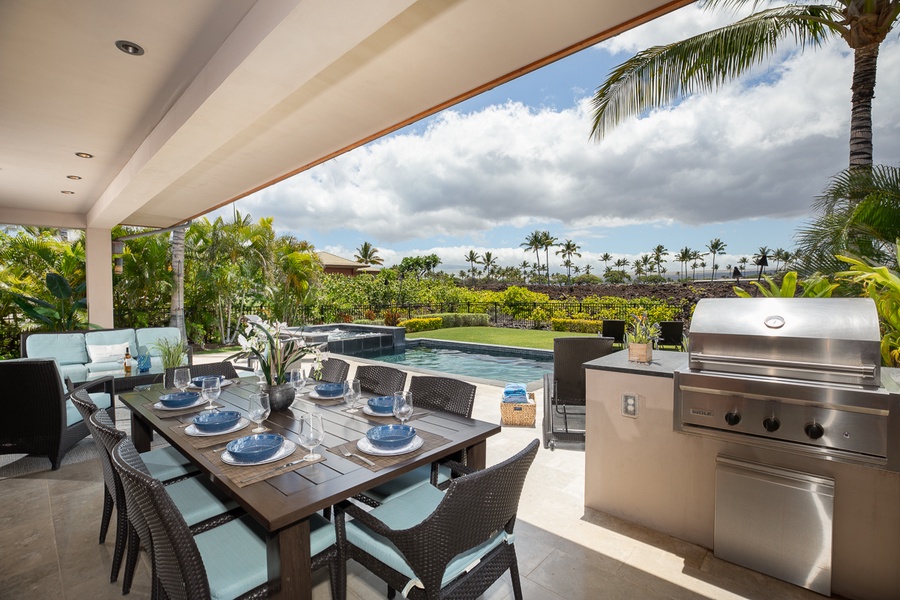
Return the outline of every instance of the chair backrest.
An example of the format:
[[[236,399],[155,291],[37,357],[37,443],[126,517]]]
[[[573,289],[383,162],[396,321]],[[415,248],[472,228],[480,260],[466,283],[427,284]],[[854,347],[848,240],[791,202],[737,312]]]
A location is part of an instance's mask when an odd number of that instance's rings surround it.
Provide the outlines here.
[[[191,377],[210,376],[223,376],[228,379],[233,379],[238,377],[237,373],[232,363],[227,361],[213,363],[185,365],[185,368],[190,368]],[[174,386],[174,375],[175,367],[166,369],[165,373],[164,382],[165,387],[170,388]]]
[[[625,320],[620,320],[604,319],[602,323],[602,337],[612,337],[615,343],[620,344],[624,344],[625,330]]]
[[[25,358],[0,361],[0,415],[0,448],[6,453],[26,453],[55,457],[59,450],[63,431],[66,427],[65,392],[56,360],[44,358]]]
[[[613,350],[613,337],[567,337],[554,339],[554,378],[556,382],[556,398],[566,400],[578,400],[583,401],[585,397],[585,373],[582,365],[586,362],[610,354]]]
[[[349,372],[350,364],[340,359],[330,358],[322,362],[322,372],[321,381],[332,383],[341,383],[345,381]]]
[[[449,412],[470,418],[473,410],[476,391],[476,386],[460,380],[447,377],[425,376],[412,376],[409,389],[412,394],[414,406],[418,408],[440,410]]]
[[[660,337],[658,341],[658,345],[667,345],[683,347],[683,321],[660,321]]]
[[[99,450],[98,454],[106,487],[112,497],[117,500],[122,497],[117,495],[117,485],[116,476],[110,460],[109,453],[99,437],[99,433],[91,418],[98,412],[104,412],[104,416],[97,419],[106,422],[110,428],[116,429],[114,424],[106,413],[96,406],[85,389],[79,389],[70,396],[71,401],[81,415]]]
[[[150,548],[155,574],[167,597],[171,600],[206,600],[210,598],[209,583],[202,558],[187,524],[160,481],[142,471],[143,462],[130,439],[125,437],[113,449],[112,462],[123,486],[129,516],[142,542]],[[140,513],[143,523],[139,525],[133,517]]]
[[[443,498],[432,514],[415,526],[392,535],[391,540],[404,555],[410,566],[422,582],[426,590],[438,590],[446,566],[458,554],[480,545],[502,529],[512,534],[525,478],[536,455],[540,442],[535,439],[519,453],[494,466],[452,480]]]
[[[403,390],[406,382],[407,373],[398,369],[392,367],[375,365],[364,365],[357,367],[355,376],[360,382],[361,390],[369,392],[381,396],[393,394],[394,392]]]

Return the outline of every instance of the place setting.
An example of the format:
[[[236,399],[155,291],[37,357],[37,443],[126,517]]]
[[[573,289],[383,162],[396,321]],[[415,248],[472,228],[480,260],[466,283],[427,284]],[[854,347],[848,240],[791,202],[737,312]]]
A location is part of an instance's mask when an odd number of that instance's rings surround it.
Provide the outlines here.
[[[236,411],[228,410],[224,411],[205,412],[193,417],[189,423],[178,425],[171,427],[174,431],[187,437],[192,447],[199,449],[214,446],[241,436],[251,420]]]
[[[344,401],[345,389],[344,383],[326,383],[315,384],[312,390],[306,393],[307,398],[316,404],[325,405],[331,405],[340,403]]]
[[[361,413],[367,416],[370,420],[378,423],[389,424],[395,423],[400,420],[394,411],[395,397],[398,393],[406,395],[411,392],[398,392],[392,395],[371,397],[367,399],[362,398],[361,394],[354,395],[352,400],[348,399],[350,407],[341,411],[350,414],[356,414]],[[415,412],[415,418],[420,418],[432,413],[430,411],[417,409]],[[357,407],[358,402],[364,399],[365,401],[361,408]]]
[[[206,397],[200,392],[190,391],[192,392],[183,391],[164,394],[160,395],[157,401],[149,406],[150,410],[157,416],[161,418],[171,418],[189,414],[205,408],[212,410],[220,408],[223,406],[215,402],[219,395],[213,397],[208,395]]]

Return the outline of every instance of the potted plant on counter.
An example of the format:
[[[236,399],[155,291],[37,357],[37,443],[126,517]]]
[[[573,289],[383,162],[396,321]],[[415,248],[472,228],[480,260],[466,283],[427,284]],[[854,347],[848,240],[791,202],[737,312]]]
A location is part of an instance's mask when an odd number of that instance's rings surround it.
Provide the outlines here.
[[[661,331],[659,323],[651,323],[646,311],[639,314],[631,314],[629,328],[626,334],[626,342],[628,350],[628,360],[631,362],[650,363],[652,359],[652,352],[653,344],[660,336]]]

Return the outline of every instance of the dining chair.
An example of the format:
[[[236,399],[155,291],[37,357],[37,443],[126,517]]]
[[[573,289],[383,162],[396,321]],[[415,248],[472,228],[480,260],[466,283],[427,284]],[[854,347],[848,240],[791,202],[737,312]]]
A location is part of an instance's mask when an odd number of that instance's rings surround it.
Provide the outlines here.
[[[626,323],[624,320],[604,319],[602,322],[600,337],[613,337],[613,344],[619,347],[624,347]]]
[[[241,511],[236,503],[217,490],[212,483],[202,476],[185,478],[168,484],[169,493],[177,509],[193,534],[198,534],[221,525],[235,519]],[[114,479],[120,477],[111,462],[112,449],[122,440],[127,439],[126,433],[113,427],[109,421],[105,418],[100,410],[90,416],[89,421],[93,429],[95,439],[99,440],[104,449],[106,459],[115,473]],[[137,561],[139,548],[138,537],[133,527],[127,527],[127,552],[123,582],[123,595],[130,590]],[[131,514],[121,490],[121,480],[114,482],[116,493],[117,519],[121,522],[131,523]],[[134,466],[153,478],[151,472],[143,458],[144,454],[135,452]]]
[[[656,343],[658,349],[664,346],[672,346],[683,352],[684,350],[684,338],[683,334],[684,328],[684,321],[660,321],[660,336]]]
[[[355,376],[360,382],[361,390],[380,396],[390,395],[397,391],[403,390],[405,386],[407,376],[406,372],[392,367],[376,365],[362,365],[357,367]]]
[[[0,413],[0,454],[28,454],[48,457],[53,470],[59,470],[64,455],[90,432],[79,411],[69,400],[56,360],[35,358],[0,360]],[[111,395],[104,393],[95,395],[96,401],[114,420],[114,408]],[[99,382],[93,382],[82,386],[85,390]]]
[[[234,379],[239,377],[233,363],[226,361],[212,363],[196,364],[184,367],[190,369],[190,373],[192,378],[204,376],[221,376],[227,379]],[[164,387],[169,388],[174,388],[174,374],[176,367],[166,369],[164,379]]]
[[[509,569],[515,598],[521,600],[522,594],[513,535],[518,506],[525,479],[539,447],[539,440],[535,439],[519,453],[496,465],[474,472],[461,465],[454,467],[465,474],[452,479],[445,493],[432,486],[420,486],[370,511],[346,501],[337,506],[335,521],[342,557],[357,561],[388,584],[388,597],[393,598],[398,589],[406,599],[477,598]]]
[[[321,375],[319,381],[331,383],[341,383],[345,381],[349,372],[350,364],[340,359],[330,358],[322,362]]]
[[[170,600],[222,600],[234,598],[260,598],[268,595],[267,534],[251,517],[246,515],[215,528],[193,534],[171,494],[172,486],[163,486],[160,481],[148,475],[141,467],[140,458],[129,438],[124,438],[113,448],[112,463],[121,480],[129,513],[133,517],[135,533],[149,550],[152,565],[154,597],[166,597]],[[318,515],[313,515],[310,524],[311,565],[313,569],[329,566],[333,599],[344,600],[346,592],[346,562],[338,560],[334,525]]]
[[[460,380],[447,377],[427,376],[412,376],[409,389],[412,394],[415,410],[439,410],[470,418],[474,405],[476,386]],[[443,485],[450,479],[451,473],[448,469],[435,462],[399,476],[385,483],[363,492],[355,498],[371,506],[376,507],[393,497],[406,492],[419,485],[430,483],[435,486]],[[467,459],[463,452],[454,458],[463,465]]]

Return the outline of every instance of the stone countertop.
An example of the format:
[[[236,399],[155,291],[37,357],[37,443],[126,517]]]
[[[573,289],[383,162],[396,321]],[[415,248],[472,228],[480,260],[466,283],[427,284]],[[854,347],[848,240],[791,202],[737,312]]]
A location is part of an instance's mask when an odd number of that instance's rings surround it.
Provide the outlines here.
[[[648,364],[629,362],[627,350],[621,350],[608,355],[585,363],[584,368],[641,375],[672,378],[675,370],[687,367],[688,354],[683,352],[654,350],[652,356],[652,362]]]

